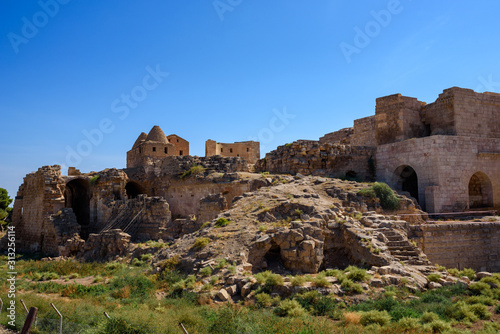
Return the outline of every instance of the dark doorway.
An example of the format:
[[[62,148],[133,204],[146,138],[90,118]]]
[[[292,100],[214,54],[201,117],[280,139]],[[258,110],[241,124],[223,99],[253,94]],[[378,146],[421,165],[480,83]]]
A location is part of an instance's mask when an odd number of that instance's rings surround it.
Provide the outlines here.
[[[279,246],[273,241],[270,249],[267,253],[266,252],[265,259],[267,263],[267,269],[277,273],[283,272],[285,269],[284,265],[281,258],[281,250]]]
[[[84,179],[76,179],[71,181],[66,184],[65,195],[65,207],[72,208],[75,215],[78,223],[82,226],[82,236],[85,240],[85,232],[90,223],[90,194],[89,187],[90,189],[89,181]]]
[[[407,166],[401,166],[395,171],[396,181],[398,189],[409,193],[412,197],[419,201],[419,195],[418,178],[417,174],[414,169],[410,166],[406,165]]]
[[[125,187],[127,195],[128,198],[131,199],[135,198],[139,195],[142,194],[146,194],[144,187],[143,187],[138,183],[134,181],[131,181],[127,183]]]
[[[472,209],[493,207],[493,189],[492,184],[488,176],[481,172],[476,172],[471,178],[469,182],[469,207]]]

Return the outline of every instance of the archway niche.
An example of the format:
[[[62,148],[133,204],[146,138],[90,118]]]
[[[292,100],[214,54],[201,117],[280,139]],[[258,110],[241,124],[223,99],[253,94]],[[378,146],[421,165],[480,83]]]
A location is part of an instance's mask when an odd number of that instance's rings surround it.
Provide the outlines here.
[[[469,208],[473,209],[482,208],[486,208],[493,207],[493,189],[491,181],[485,173],[481,172],[476,172],[471,178],[469,182],[468,188],[469,192]]]
[[[127,195],[128,198],[131,199],[135,198],[139,195],[144,194],[146,194],[146,192],[143,186],[142,186],[138,183],[134,181],[131,181],[127,183],[125,187]]]
[[[411,166],[407,165],[402,165],[396,169],[394,173],[395,181],[395,185],[397,190],[408,192],[409,194],[419,202],[419,196],[418,177],[416,172]]]
[[[78,223],[82,226],[82,237],[85,238],[85,232],[90,223],[90,185],[88,180],[82,179],[74,179],[66,184],[65,195],[65,208],[72,208],[75,215]]]
[[[267,264],[267,269],[278,273],[284,270],[286,268],[285,267],[281,258],[281,250],[277,243],[273,241],[272,242],[271,247],[265,255],[264,257]]]

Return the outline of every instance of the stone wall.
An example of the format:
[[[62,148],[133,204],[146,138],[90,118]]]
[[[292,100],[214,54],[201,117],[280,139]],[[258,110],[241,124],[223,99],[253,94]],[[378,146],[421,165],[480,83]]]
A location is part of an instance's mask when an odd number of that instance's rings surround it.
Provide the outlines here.
[[[492,202],[495,207],[500,207],[500,139],[494,139],[448,136],[432,136],[379,146],[377,150],[377,179],[385,182],[396,189],[401,190],[401,167],[410,166],[415,171],[418,178],[418,196],[419,204],[428,212],[432,213],[461,211],[470,209],[469,184],[473,176],[479,172],[485,175],[487,180],[491,183],[492,193]],[[485,184],[485,192],[489,186]]]
[[[189,155],[189,142],[186,140],[174,134],[167,136],[168,141],[175,147],[175,151],[172,155],[178,155],[180,156]]]
[[[301,140],[290,144],[279,146],[276,150],[266,154],[266,158],[259,161],[255,167],[257,171],[267,171],[273,173],[286,173],[293,174],[300,173],[304,175],[326,175],[336,177],[343,177],[356,178],[362,180],[369,180],[373,178],[372,172],[369,161],[371,157],[375,156],[376,149],[368,147],[356,147],[347,145],[335,144],[321,144],[317,141],[311,141]]]
[[[420,118],[420,111],[424,103],[419,101],[415,98],[405,97],[400,94],[396,94],[384,97],[377,98],[376,103],[375,125],[376,137],[376,141],[378,145],[401,141],[417,137],[421,137],[425,135],[425,128]]]
[[[354,120],[354,129],[353,134],[351,140],[351,145],[356,146],[361,146],[374,147],[376,146],[375,123],[375,116],[371,116],[360,119]]]
[[[457,269],[471,268],[477,271],[483,271],[500,272],[500,223],[460,223],[438,224],[414,225],[410,226],[410,235],[417,243],[433,264],[438,264],[450,268],[459,268]]]
[[[254,164],[260,157],[260,142],[251,141],[230,143],[218,143],[212,140],[206,140],[206,146],[205,155],[206,157],[219,155],[225,157],[241,157],[245,159],[249,164]]]
[[[351,143],[351,137],[353,136],[354,130],[353,128],[345,128],[335,132],[329,133],[320,138],[319,137],[319,141],[320,145],[327,143],[334,144],[338,143],[339,144],[343,144],[347,145]]]

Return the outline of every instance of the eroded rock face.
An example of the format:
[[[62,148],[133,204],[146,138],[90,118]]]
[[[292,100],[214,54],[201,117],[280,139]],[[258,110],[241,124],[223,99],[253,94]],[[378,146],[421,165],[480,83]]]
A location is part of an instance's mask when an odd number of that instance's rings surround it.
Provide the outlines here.
[[[113,259],[118,256],[125,256],[130,250],[130,244],[131,236],[118,229],[114,229],[98,234],[90,234],[88,239],[84,244],[78,256],[88,261],[104,261]]]

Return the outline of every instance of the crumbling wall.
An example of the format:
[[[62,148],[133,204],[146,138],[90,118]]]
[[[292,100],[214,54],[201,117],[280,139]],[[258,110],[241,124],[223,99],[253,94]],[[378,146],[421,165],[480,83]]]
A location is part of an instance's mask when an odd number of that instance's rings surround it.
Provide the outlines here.
[[[260,143],[253,141],[238,142],[232,143],[219,143],[212,140],[207,140],[205,153],[206,157],[219,155],[225,157],[241,157],[245,159],[249,164],[254,164],[260,157]]]
[[[376,149],[368,147],[355,147],[347,145],[335,144],[321,144],[317,141],[309,141],[301,140],[290,144],[279,146],[276,150],[266,154],[265,159],[259,160],[255,167],[256,171],[267,171],[273,173],[288,173],[293,174],[300,173],[304,175],[326,175],[336,177],[345,177],[363,180],[370,180],[373,176],[374,171],[370,165],[370,158],[375,156]]]
[[[468,223],[461,222],[457,223],[413,225],[409,227],[411,235],[432,263],[441,265],[450,268],[457,268],[461,270],[465,268],[471,268],[477,271],[487,271],[496,272],[500,271],[500,223]]]
[[[352,128],[346,128],[330,133],[327,134],[322,137],[319,138],[319,141],[320,145],[328,143],[333,144],[342,144],[347,145],[351,144],[352,137],[354,133],[354,129]]]
[[[64,182],[61,177],[60,165],[40,167],[38,171],[26,175],[23,183],[19,188],[14,204],[12,225],[16,228],[16,248],[21,251],[30,252],[40,251],[44,248],[50,251],[57,248],[55,230],[47,226],[50,222],[49,216],[58,211],[64,207]]]
[[[228,203],[226,199],[222,194],[218,193],[219,194],[212,194],[205,197],[201,199],[198,209],[196,217],[198,221],[202,223],[213,220],[217,217],[219,213],[228,208]]]

